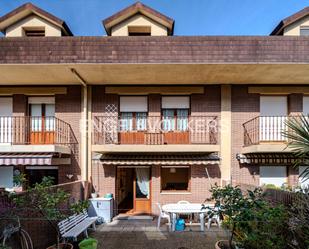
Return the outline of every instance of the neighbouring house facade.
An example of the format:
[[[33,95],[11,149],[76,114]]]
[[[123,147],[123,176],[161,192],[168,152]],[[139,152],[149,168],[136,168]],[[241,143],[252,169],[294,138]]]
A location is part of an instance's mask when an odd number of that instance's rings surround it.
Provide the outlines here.
[[[40,181],[46,175],[52,176],[60,183],[83,179],[91,181],[94,189],[101,196],[111,192],[115,199],[115,213],[159,213],[156,204],[187,200],[191,202],[203,202],[210,194],[210,185],[234,182],[258,185],[268,184],[297,186],[301,181],[299,175],[308,166],[292,167],[295,160],[281,132],[286,129],[285,121],[291,116],[309,113],[309,7],[281,21],[270,36],[173,36],[174,20],[138,2],[103,20],[107,37],[75,37],[64,21],[29,3],[18,8],[0,18],[0,27],[5,37],[0,39],[0,172],[0,182],[2,187],[13,188],[13,177],[25,173],[30,185]]]

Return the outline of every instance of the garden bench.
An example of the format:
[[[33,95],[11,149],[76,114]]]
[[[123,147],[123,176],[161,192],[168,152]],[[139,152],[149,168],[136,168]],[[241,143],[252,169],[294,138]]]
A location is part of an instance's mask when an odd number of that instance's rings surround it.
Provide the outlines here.
[[[83,212],[79,214],[75,214],[65,219],[58,223],[58,227],[61,235],[64,240],[68,239],[72,239],[76,241],[78,236],[82,233],[88,238],[88,234],[87,230],[91,225],[94,231],[96,229],[95,224],[96,221],[98,217],[89,217],[87,212],[85,209]]]

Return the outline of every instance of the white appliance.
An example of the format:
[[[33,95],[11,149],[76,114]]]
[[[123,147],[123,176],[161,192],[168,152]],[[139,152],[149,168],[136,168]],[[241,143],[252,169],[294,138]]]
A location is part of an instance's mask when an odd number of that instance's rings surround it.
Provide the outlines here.
[[[96,198],[91,198],[89,199],[90,203],[90,205],[88,209],[88,213],[90,217],[94,217],[95,216],[100,217],[102,218],[104,223],[108,223],[112,221],[113,215],[113,198],[107,198],[100,197]]]

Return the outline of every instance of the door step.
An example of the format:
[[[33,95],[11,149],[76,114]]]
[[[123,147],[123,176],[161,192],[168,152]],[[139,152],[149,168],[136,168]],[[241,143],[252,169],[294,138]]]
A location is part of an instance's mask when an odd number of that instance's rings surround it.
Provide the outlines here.
[[[120,214],[113,219],[115,220],[147,220],[151,221],[155,218],[153,216],[147,215],[132,215],[124,214]]]

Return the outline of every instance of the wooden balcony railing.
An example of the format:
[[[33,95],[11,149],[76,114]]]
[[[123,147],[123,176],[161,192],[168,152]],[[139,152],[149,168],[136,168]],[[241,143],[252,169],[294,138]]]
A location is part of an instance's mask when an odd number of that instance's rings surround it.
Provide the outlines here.
[[[288,130],[286,123],[290,117],[288,116],[260,116],[250,120],[243,124],[244,132],[244,145],[246,146],[255,145],[259,144],[263,142],[286,142],[287,138],[283,134],[283,132]]]
[[[0,120],[0,145],[6,145],[4,144],[15,145],[42,144],[68,145],[76,143],[76,139],[69,124],[55,117],[46,117],[24,116],[18,116],[14,117],[10,116],[6,117],[1,115]]]
[[[175,119],[164,119],[160,116],[149,116],[139,120],[133,119],[132,120],[124,119],[118,116],[94,116],[93,131],[93,144],[140,144],[151,145],[174,144],[218,144],[218,120],[216,116],[192,116]]]

